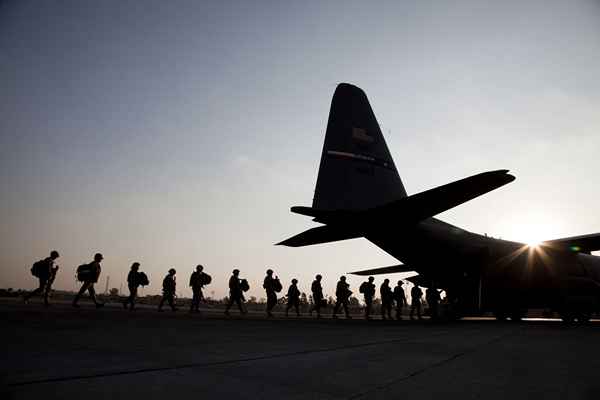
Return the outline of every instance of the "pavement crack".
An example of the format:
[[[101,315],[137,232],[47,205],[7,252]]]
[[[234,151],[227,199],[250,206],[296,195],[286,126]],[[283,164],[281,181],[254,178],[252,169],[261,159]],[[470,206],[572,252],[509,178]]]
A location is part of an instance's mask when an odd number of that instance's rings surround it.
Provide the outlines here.
[[[391,386],[398,383],[409,380],[430,370],[445,365],[464,356],[475,352],[483,346],[488,346],[500,341],[505,338],[514,334],[516,331],[511,331],[494,337],[491,339],[483,343],[461,352],[452,355],[413,371],[400,377],[375,386],[367,390],[348,397],[348,400],[356,399],[367,396],[372,393]]]
[[[345,345],[318,349],[297,351],[251,357],[242,358],[211,362],[199,363],[191,363],[162,367],[151,367],[125,370],[66,376],[36,379],[18,382],[8,383],[7,386],[12,387],[16,387],[48,383],[65,382],[79,380],[94,379],[127,375],[180,370],[185,369],[227,365],[289,357],[331,352],[395,343],[407,343],[414,342],[405,338]]]

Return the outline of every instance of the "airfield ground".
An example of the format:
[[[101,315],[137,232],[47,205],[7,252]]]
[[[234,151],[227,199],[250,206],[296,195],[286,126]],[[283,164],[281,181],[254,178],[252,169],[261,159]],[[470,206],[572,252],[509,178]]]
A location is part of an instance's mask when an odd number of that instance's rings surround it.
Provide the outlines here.
[[[97,310],[86,304],[79,310],[62,303],[45,310],[39,303],[26,305],[10,300],[0,300],[0,315],[3,349],[0,367],[0,396],[4,399],[98,399],[111,398],[178,399],[191,398],[228,399],[369,399],[389,398],[435,399],[600,399],[600,322],[594,321],[586,326],[564,326],[559,320],[533,320],[514,323],[485,319],[443,323],[401,321],[392,323],[381,321],[279,318],[268,320],[257,314],[241,318],[234,312],[232,318],[226,318],[219,312],[205,312],[202,316],[145,309],[129,312],[112,305]]]

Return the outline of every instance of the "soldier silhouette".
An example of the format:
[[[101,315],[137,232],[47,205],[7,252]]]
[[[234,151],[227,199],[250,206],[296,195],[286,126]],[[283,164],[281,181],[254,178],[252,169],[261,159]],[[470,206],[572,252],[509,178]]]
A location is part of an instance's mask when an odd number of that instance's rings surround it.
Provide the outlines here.
[[[322,277],[320,274],[317,274],[314,281],[312,282],[311,289],[313,301],[313,304],[308,312],[312,315],[313,310],[317,312],[317,318],[321,318],[320,310],[323,304],[324,300],[323,291],[321,283]]]
[[[39,287],[27,295],[24,296],[24,302],[27,304],[32,296],[40,294],[42,295],[45,306],[49,306],[48,298],[50,290],[58,269],[58,266],[54,266],[54,262],[59,257],[59,253],[55,250],[50,252],[50,256],[42,260],[35,262],[31,269],[31,274],[38,278],[39,282]]]
[[[269,268],[266,272],[266,276],[263,282],[263,288],[265,289],[267,297],[267,302],[266,313],[269,318],[273,317],[272,310],[276,306],[277,302],[277,292],[281,291],[281,284],[278,278],[273,276],[273,270]]]
[[[240,271],[237,269],[232,270],[232,275],[229,280],[229,288],[230,292],[229,301],[226,307],[225,314],[230,316],[229,311],[234,302],[237,304],[241,314],[245,314],[246,312],[244,309],[242,304],[243,300],[243,292],[239,276]]]
[[[202,291],[202,287],[210,282],[210,278],[207,274],[203,272],[203,265],[197,265],[195,270],[190,277],[189,285],[192,289],[193,295],[191,304],[190,308],[190,312],[200,312],[199,307],[200,301],[204,299]]]
[[[426,291],[426,299],[429,309],[430,318],[433,320],[437,320],[439,316],[439,309],[440,293],[433,285],[436,283],[432,282],[430,287]]]
[[[163,296],[160,302],[158,307],[158,311],[163,312],[162,308],[166,300],[174,313],[177,309],[175,304],[176,286],[176,281],[175,277],[176,271],[173,267],[168,272],[168,273],[163,280]]]
[[[392,290],[389,285],[389,279],[385,279],[380,287],[381,303],[381,311],[382,319],[392,319],[391,313],[393,300],[393,294]]]
[[[410,319],[413,320],[415,310],[417,313],[418,319],[421,320],[422,318],[422,305],[421,300],[423,293],[419,286],[415,284],[411,290],[411,300]]]
[[[124,308],[127,309],[129,304],[129,309],[133,310],[135,306],[135,300],[137,296],[137,292],[138,288],[141,284],[138,270],[139,270],[140,264],[139,262],[134,262],[131,267],[129,274],[128,272],[127,281],[128,287],[130,294],[129,296],[123,303]]]
[[[96,253],[92,262],[88,264],[80,265],[77,269],[77,280],[84,282],[78,293],[75,297],[72,303],[73,307],[80,308],[78,302],[80,298],[86,290],[88,291],[91,299],[97,308],[103,307],[105,303],[99,303],[96,298],[95,294],[94,285],[97,282],[101,272],[101,266],[100,264],[103,259],[103,255],[100,253]]]
[[[349,289],[349,285],[346,281],[346,276],[341,276],[337,284],[336,289],[336,303],[333,311],[332,318],[337,318],[337,313],[340,307],[343,307],[345,313],[346,319],[351,319],[348,309],[348,299],[352,293]]]
[[[402,287],[403,283],[400,279],[397,283],[397,285],[394,289],[393,296],[394,296],[394,300],[396,303],[396,319],[401,321],[402,317],[402,311],[403,307],[407,304],[405,293]]]
[[[287,294],[287,304],[285,314],[287,318],[289,311],[293,306],[295,308],[297,316],[300,316],[299,308],[300,300],[300,292],[297,286],[298,280],[296,279],[292,279],[292,283],[289,287]]]
[[[373,301],[375,294],[375,285],[373,284],[374,278],[372,276],[368,278],[368,281],[362,283],[360,287],[360,292],[364,294],[365,308],[365,319],[371,319],[371,314]]]

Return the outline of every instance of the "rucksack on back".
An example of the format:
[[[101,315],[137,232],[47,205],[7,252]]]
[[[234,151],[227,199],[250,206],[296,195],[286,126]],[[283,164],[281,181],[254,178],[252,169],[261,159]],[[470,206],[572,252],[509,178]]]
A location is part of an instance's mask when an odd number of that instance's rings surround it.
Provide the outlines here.
[[[89,264],[83,264],[79,266],[78,265],[76,272],[77,276],[77,280],[81,282],[84,282],[93,280],[93,274],[94,272]]]
[[[203,285],[208,285],[210,284],[212,280],[211,276],[203,272],[202,272],[200,276],[200,284]]]
[[[138,272],[138,277],[137,275],[138,282],[141,286],[145,286],[149,285],[149,280],[147,276],[144,272]]]
[[[365,293],[367,289],[366,286],[366,282],[363,282],[359,287],[359,292],[363,294]]]
[[[281,283],[279,279],[274,279],[273,286],[273,290],[276,292],[281,292],[281,291],[283,288]]]
[[[31,273],[34,277],[38,277],[39,278],[42,272],[42,271],[44,260],[39,260],[34,263],[31,268]]]
[[[240,289],[244,292],[248,291],[250,287],[248,281],[246,279],[242,279],[240,282]]]

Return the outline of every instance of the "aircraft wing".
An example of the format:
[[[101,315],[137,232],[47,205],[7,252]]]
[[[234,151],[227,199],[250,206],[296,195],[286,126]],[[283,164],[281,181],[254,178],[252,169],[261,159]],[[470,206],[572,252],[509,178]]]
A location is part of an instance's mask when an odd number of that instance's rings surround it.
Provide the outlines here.
[[[349,274],[364,276],[395,273],[405,272],[409,272],[414,271],[414,268],[404,264],[395,265],[391,266],[376,268],[351,272]]]
[[[407,221],[419,221],[436,215],[482,195],[509,183],[516,179],[513,175],[508,174],[508,170],[497,170],[478,174],[410,196],[401,199],[377,208],[373,212],[386,216],[386,219],[393,215]]]
[[[354,231],[346,229],[341,229],[337,227],[324,225],[324,226],[316,227],[303,232],[276,244],[277,245],[282,245],[292,247],[299,247],[330,242],[350,239],[362,237],[362,233],[358,233]]]
[[[553,247],[561,247],[566,248],[574,252],[589,253],[600,250],[600,233],[594,233],[585,235],[570,237],[546,241],[543,242],[543,245]]]

